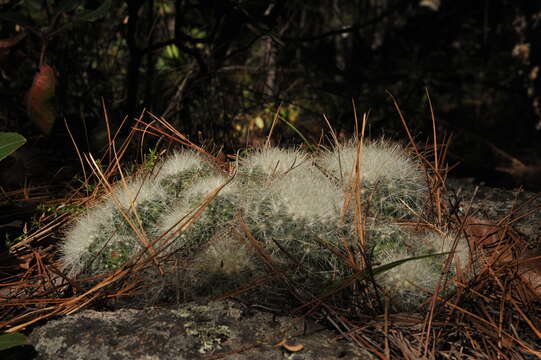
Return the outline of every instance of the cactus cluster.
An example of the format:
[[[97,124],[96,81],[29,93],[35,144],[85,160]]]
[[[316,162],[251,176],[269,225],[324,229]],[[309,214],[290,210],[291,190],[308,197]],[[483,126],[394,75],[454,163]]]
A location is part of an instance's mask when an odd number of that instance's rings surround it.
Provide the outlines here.
[[[367,256],[373,267],[416,256],[449,251],[456,237],[444,233],[428,232],[413,232],[396,225],[397,221],[416,219],[427,208],[428,196],[424,173],[415,158],[401,146],[384,141],[364,143],[362,149],[354,142],[314,154],[296,150],[271,147],[253,151],[238,161],[236,172],[232,180],[198,153],[185,150],[176,153],[144,177],[134,179],[126,185],[121,183],[101,203],[90,209],[68,229],[62,247],[62,261],[69,275],[91,275],[111,270],[121,266],[151,244],[164,260],[167,255],[175,259],[177,273],[183,280],[183,291],[201,294],[222,295],[255,279],[264,277],[272,267],[285,272],[298,288],[306,289],[315,296],[326,285],[354,274],[352,267],[337,254],[353,254],[357,263]],[[407,262],[375,276],[378,286],[393,298],[393,307],[398,310],[414,310],[420,308],[440,277],[446,256],[435,256]],[[366,245],[360,250],[351,191],[355,180],[360,185],[365,231]],[[464,240],[459,238],[454,262],[466,266],[470,257]],[[250,235],[241,229],[240,220],[249,229]],[[354,175],[357,167],[360,171],[357,180]]]

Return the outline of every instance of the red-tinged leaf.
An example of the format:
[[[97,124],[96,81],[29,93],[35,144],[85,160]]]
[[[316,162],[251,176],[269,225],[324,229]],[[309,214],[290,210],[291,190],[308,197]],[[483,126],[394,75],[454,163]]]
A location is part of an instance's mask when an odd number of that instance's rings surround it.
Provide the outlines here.
[[[30,118],[43,133],[49,134],[54,124],[56,116],[56,111],[54,101],[56,79],[54,69],[48,65],[45,64],[40,66],[40,70],[35,76],[32,86],[27,95],[27,110]]]

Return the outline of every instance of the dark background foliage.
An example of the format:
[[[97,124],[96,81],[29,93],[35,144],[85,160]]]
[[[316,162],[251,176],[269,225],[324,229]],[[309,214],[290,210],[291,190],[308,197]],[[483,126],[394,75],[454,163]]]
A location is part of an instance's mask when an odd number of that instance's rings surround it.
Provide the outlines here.
[[[63,122],[68,124],[81,150],[98,152],[105,145],[106,131],[103,109],[107,108],[112,128],[117,127],[125,117],[128,130],[145,109],[163,117],[195,141],[223,146],[228,153],[246,145],[257,145],[267,132],[280,105],[279,115],[294,125],[311,140],[317,141],[326,127],[322,114],[326,115],[335,129],[345,137],[353,132],[354,102],[358,113],[369,112],[368,135],[406,139],[389,93],[396,98],[419,142],[423,143],[432,133],[427,93],[433,103],[441,138],[454,134],[449,160],[461,163],[455,173],[501,184],[511,180],[496,170],[510,160],[504,153],[528,163],[539,162],[541,123],[539,66],[541,62],[541,3],[534,1],[492,0],[358,0],[272,1],[250,0],[9,0],[0,2],[0,39],[11,39],[26,34],[15,46],[0,46],[0,131],[17,131],[29,139],[28,147],[46,148],[47,156],[57,158],[56,168],[76,157]],[[50,135],[42,135],[28,116],[25,97],[41,61],[52,66],[56,73],[56,121]],[[276,137],[283,144],[297,143],[299,139],[291,129],[283,124],[278,128]]]

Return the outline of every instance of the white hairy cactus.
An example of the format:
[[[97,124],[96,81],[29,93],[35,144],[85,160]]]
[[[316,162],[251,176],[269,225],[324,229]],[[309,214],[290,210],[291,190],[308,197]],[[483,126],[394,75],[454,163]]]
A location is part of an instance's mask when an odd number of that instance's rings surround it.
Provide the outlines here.
[[[242,164],[241,169],[248,174],[256,174],[261,173],[267,175],[272,175],[283,174],[299,166],[305,165],[310,160],[308,155],[300,150],[290,149],[283,149],[272,147],[268,147],[263,149],[257,150],[249,154],[246,158],[242,160]]]
[[[392,298],[399,310],[414,310],[419,308],[427,298],[435,289],[444,269],[444,265],[448,257],[453,257],[445,276],[441,280],[451,280],[455,274],[457,267],[463,268],[469,264],[470,252],[465,238],[431,231],[424,233],[415,233],[407,232],[395,226],[384,224],[374,226],[368,231],[372,257],[373,266],[383,265],[410,258],[414,256],[421,256],[431,254],[443,254],[417,260],[409,261],[377,275],[376,280]],[[439,295],[445,295],[455,287],[452,281],[447,284],[445,288],[441,287]],[[456,240],[456,247],[454,252],[451,251]]]
[[[97,205],[77,220],[76,224],[66,233],[65,241],[61,248],[64,258],[64,262],[70,274],[74,275],[80,272],[98,272],[115,268],[124,263],[139,251],[146,240],[146,233],[156,221],[165,208],[167,201],[167,197],[163,188],[156,183],[137,178],[128,183],[116,186],[103,203]]]
[[[88,210],[86,214],[77,219],[74,225],[66,232],[65,239],[61,246],[61,251],[64,265],[69,274],[73,276],[82,273],[97,273],[113,269],[122,265],[133,256],[143,249],[143,245],[149,240],[148,235],[156,233],[155,227],[161,217],[175,198],[175,193],[179,191],[184,183],[193,182],[195,175],[204,172],[208,173],[210,168],[201,156],[191,151],[184,151],[174,154],[148,177],[137,177],[127,182],[121,182],[114,187],[112,191],[103,202]]]
[[[427,188],[424,174],[418,163],[412,155],[399,145],[382,140],[378,141],[367,141],[361,150],[356,142],[350,142],[345,145],[338,145],[331,151],[324,152],[317,161],[319,166],[337,179],[344,188],[350,188],[352,183],[356,181],[356,164],[359,164],[359,176],[362,186],[363,199],[367,202],[369,207],[375,210],[377,215],[401,218],[415,218],[417,213],[421,213],[427,201]]]
[[[64,266],[70,275],[95,274],[121,266],[144,248],[144,243],[155,241],[155,249],[166,249],[159,256],[175,255],[176,263],[182,262],[179,272],[186,292],[227,292],[265,274],[269,268],[256,247],[271,256],[273,263],[314,295],[322,285],[350,276],[354,270],[337,254],[368,255],[374,267],[417,256],[450,251],[454,237],[435,233],[415,234],[391,223],[397,218],[413,219],[423,212],[428,197],[423,172],[414,157],[398,145],[383,141],[367,142],[362,151],[360,170],[362,202],[374,211],[365,215],[371,220],[365,223],[367,249],[359,249],[350,195],[358,152],[356,143],[338,146],[334,150],[312,156],[300,150],[289,150],[270,147],[252,152],[239,161],[236,177],[230,179],[216,169],[202,156],[190,151],[182,151],[174,154],[145,178],[139,177],[125,185],[119,184],[104,202],[90,209],[68,230],[62,248]],[[427,297],[421,290],[433,291],[442,269],[446,256],[435,256],[406,262],[376,276],[379,286],[394,298],[395,309],[417,309]],[[461,267],[469,262],[469,251],[460,238],[455,255]],[[239,225],[239,219],[245,222],[258,244],[252,243]],[[455,272],[454,264],[449,270]],[[344,206],[350,200],[349,208]]]

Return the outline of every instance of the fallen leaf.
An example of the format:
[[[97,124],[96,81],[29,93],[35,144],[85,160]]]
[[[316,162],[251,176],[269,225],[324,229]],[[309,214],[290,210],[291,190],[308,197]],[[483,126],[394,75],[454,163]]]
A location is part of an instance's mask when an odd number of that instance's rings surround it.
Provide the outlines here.
[[[304,349],[304,345],[302,344],[294,345],[290,345],[288,344],[286,339],[284,339],[277,344],[273,346],[276,347],[282,347],[286,349],[287,351],[292,352],[296,352],[300,351]]]
[[[528,286],[538,298],[541,298],[541,249],[536,249],[534,250],[528,250],[523,252],[519,257],[518,273],[522,281],[528,285]]]
[[[495,247],[504,236],[504,231],[501,226],[499,226],[487,220],[479,219],[475,217],[469,216],[467,217],[461,217],[460,219],[464,224],[463,230],[467,237],[471,249],[481,255],[489,256],[487,253],[480,254],[479,252],[486,248],[496,248],[501,251],[504,253],[499,255],[501,260],[508,261],[512,259],[512,253],[510,247]]]
[[[515,253],[517,249],[520,254],[518,257],[514,255],[513,246],[495,246],[504,236],[504,230],[489,221],[480,219],[473,217],[461,218],[464,223],[464,230],[469,240],[470,248],[476,250],[478,255],[484,255],[485,260],[492,255],[496,255],[499,261],[518,263],[518,274],[523,282],[530,288],[537,297],[541,298],[541,249],[525,249],[515,248]],[[484,247],[490,247],[490,251],[483,250]]]

